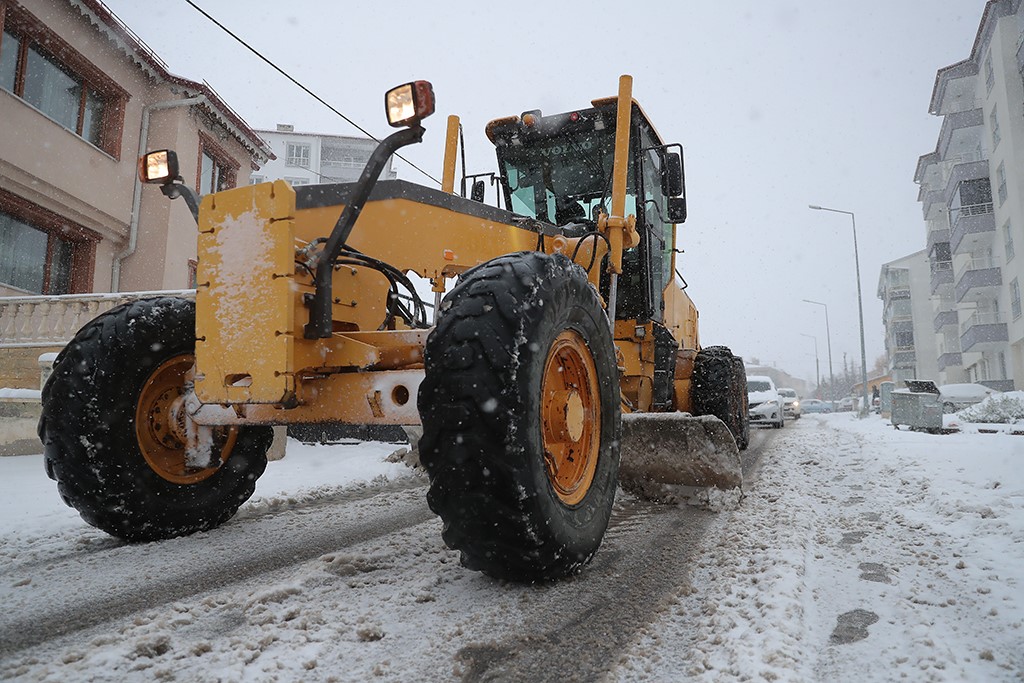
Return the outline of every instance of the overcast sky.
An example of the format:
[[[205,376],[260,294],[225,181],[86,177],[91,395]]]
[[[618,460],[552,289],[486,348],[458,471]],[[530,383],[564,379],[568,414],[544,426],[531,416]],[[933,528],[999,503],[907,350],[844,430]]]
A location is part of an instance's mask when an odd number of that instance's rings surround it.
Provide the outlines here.
[[[588,106],[591,99],[616,94],[619,74],[634,75],[634,94],[667,142],[680,142],[685,147],[689,220],[679,228],[680,268],[700,311],[702,344],[727,344],[736,352],[814,381],[814,341],[801,334],[816,335],[823,378],[828,372],[823,308],[801,302],[808,298],[828,304],[835,369],[841,369],[844,354],[859,363],[860,354],[852,229],[849,216],[808,210],[809,203],[855,212],[860,253],[868,366],[884,351],[882,309],[876,294],[880,265],[924,248],[925,228],[913,178],[918,157],[934,150],[941,119],[927,113],[936,70],[968,57],[985,4],[983,0],[863,0],[853,3],[772,0],[629,2],[366,2],[199,0],[198,4],[297,79],[377,137],[388,134],[381,97],[387,88],[418,78],[432,81],[438,103],[424,142],[402,154],[439,179],[446,115],[462,116],[470,173],[494,170],[494,154],[483,132],[488,120],[533,109],[554,113]],[[183,1],[106,0],[108,5],[179,75],[208,82],[256,129],[289,122],[301,131],[358,136],[356,130],[259,61]],[[424,184],[433,182],[399,160],[399,177]]]

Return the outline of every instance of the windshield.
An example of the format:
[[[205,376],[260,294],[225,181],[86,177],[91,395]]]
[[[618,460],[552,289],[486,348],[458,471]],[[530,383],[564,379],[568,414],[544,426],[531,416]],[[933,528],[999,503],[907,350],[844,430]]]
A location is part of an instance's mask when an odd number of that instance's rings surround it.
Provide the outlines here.
[[[614,151],[614,129],[602,128],[566,133],[507,146],[501,155],[500,162],[508,180],[509,196],[509,208],[516,213],[540,219],[557,225],[595,221],[601,209],[610,214],[611,175]],[[635,213],[635,193],[632,169],[630,169],[627,192],[626,214]]]
[[[768,391],[772,388],[770,383],[765,381],[759,380],[750,380],[747,384],[748,388],[748,392],[753,392]]]
[[[781,395],[786,397],[795,398],[797,395],[795,391],[791,389],[779,389],[778,392]]]

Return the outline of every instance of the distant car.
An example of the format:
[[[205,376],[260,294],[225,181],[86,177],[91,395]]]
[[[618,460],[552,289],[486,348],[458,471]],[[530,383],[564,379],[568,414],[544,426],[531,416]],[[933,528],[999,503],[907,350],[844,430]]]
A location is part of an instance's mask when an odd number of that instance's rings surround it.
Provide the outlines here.
[[[779,394],[772,379],[767,376],[747,376],[748,400],[748,411],[750,424],[768,424],[775,428],[780,428],[784,427],[785,417],[782,398]]]
[[[941,401],[944,413],[954,413],[980,402],[989,396],[1000,393],[995,390],[980,384],[970,383],[945,384],[938,387],[940,401]]]
[[[801,401],[801,411],[809,414],[812,413],[832,413],[832,406],[827,402],[816,399],[805,399]]]
[[[845,397],[839,401],[837,408],[837,412],[846,412],[855,411],[857,403],[857,398],[853,397]]]
[[[777,390],[783,401],[784,407],[784,416],[796,420],[801,417],[801,403],[795,390],[790,388],[778,388]]]

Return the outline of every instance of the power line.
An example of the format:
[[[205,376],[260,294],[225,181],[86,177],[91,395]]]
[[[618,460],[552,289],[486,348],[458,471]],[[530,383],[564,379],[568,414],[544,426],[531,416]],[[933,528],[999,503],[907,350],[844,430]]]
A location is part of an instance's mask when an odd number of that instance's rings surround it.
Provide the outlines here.
[[[191,0],[184,0],[193,8],[280,74],[372,140],[380,142],[377,138],[293,77],[217,20]],[[398,153],[393,154],[439,185],[440,181]]]

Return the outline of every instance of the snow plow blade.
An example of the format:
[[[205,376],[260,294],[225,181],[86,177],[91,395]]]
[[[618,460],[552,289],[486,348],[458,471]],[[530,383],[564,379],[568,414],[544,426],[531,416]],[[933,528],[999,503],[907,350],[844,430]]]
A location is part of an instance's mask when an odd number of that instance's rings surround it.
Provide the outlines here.
[[[725,423],[713,416],[707,415],[695,417],[685,413],[634,413],[622,415],[621,458],[619,480],[627,490],[645,490],[645,484],[660,484],[695,487],[713,487],[725,490],[737,488],[743,484],[739,451],[734,438]]]

